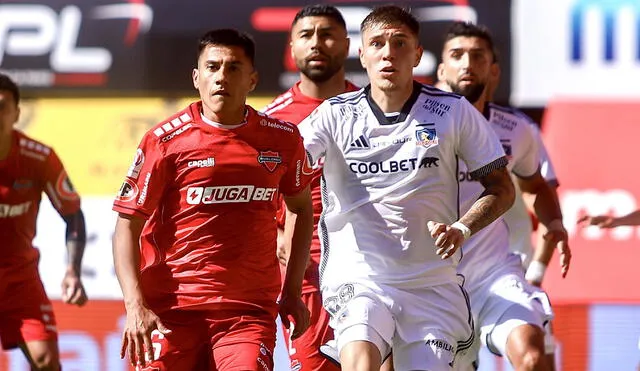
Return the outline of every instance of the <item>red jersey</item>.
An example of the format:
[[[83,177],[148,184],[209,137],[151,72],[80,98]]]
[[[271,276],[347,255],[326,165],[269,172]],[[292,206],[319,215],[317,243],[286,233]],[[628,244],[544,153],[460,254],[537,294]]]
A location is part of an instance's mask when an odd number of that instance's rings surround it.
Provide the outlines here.
[[[317,107],[325,100],[305,96],[300,90],[299,87],[300,82],[296,82],[289,90],[275,98],[270,104],[263,109],[263,112],[268,115],[292,123],[298,124],[303,120]],[[319,273],[318,269],[321,255],[320,248],[320,241],[318,235],[318,224],[322,210],[322,198],[320,185],[322,173],[322,158],[314,166],[313,178],[311,182],[311,191],[313,204],[314,218],[314,228],[313,239],[311,245],[311,264],[307,269],[303,283],[303,293],[319,291]],[[347,80],[345,83],[345,92],[349,92],[359,90],[359,88]],[[284,208],[281,208],[279,215],[279,226],[283,229],[284,219]]]
[[[61,216],[69,215],[77,212],[80,208],[80,198],[74,189],[60,160],[53,149],[29,137],[17,130],[13,130],[11,147],[8,155],[4,160],[0,160],[0,236],[2,236],[2,244],[0,258],[0,269],[11,269],[17,271],[25,265],[38,261],[38,249],[33,248],[32,243],[36,233],[36,220],[43,191],[46,193],[52,204]]]
[[[276,213],[279,192],[292,195],[302,191],[310,181],[312,173],[297,126],[264,115],[247,106],[246,122],[234,128],[225,128],[201,118],[202,102],[197,102],[152,128],[143,138],[113,207],[118,212],[147,219],[141,237],[141,283],[144,296],[151,308],[159,312],[168,309],[237,309],[256,306],[275,312],[280,285],[276,247]]]

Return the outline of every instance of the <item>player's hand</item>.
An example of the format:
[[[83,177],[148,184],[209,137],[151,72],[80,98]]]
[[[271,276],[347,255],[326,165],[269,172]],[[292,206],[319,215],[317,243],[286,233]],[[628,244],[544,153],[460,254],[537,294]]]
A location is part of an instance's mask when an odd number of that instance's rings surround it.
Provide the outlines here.
[[[64,303],[71,304],[79,306],[83,306],[88,300],[86,292],[81,281],[80,274],[71,270],[67,270],[67,271],[61,283],[62,295],[61,297]]]
[[[596,226],[604,229],[617,227],[614,223],[614,218],[606,215],[592,216],[587,215],[582,217],[578,220],[577,224],[581,224],[587,226]]]
[[[446,224],[432,221],[428,221],[427,226],[431,235],[431,237],[435,239],[436,253],[441,256],[442,259],[446,259],[452,256],[462,245],[465,239],[461,230],[452,227]]]
[[[291,338],[296,339],[302,335],[307,329],[310,323],[310,312],[300,297],[294,297],[283,295],[279,302],[280,307],[279,312],[283,325],[290,330]]]
[[[154,354],[151,337],[152,331],[157,330],[166,335],[172,332],[162,324],[158,316],[150,310],[141,305],[133,305],[126,308],[127,314],[125,327],[123,331],[123,335],[120,356],[122,360],[127,353],[132,366],[140,365],[144,367],[148,361],[151,362],[154,360]]]
[[[565,278],[569,270],[571,259],[572,257],[571,250],[568,243],[568,233],[561,223],[553,225],[553,223],[547,227],[547,232],[543,236],[545,243],[554,244],[560,255],[559,259],[562,277]]]

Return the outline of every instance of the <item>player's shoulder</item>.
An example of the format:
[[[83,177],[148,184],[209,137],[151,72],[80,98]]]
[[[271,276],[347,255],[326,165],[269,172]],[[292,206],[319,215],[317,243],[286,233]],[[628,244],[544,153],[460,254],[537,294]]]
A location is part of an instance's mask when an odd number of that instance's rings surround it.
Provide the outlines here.
[[[270,103],[266,106],[259,110],[259,111],[269,115],[273,113],[284,109],[293,103],[295,96],[294,88],[292,87],[283,93],[279,95]]]
[[[366,98],[366,94],[365,89],[358,89],[360,90],[346,92],[333,97],[331,97],[325,100],[325,104],[329,106],[337,106],[354,105],[361,104],[363,99]]]
[[[270,116],[264,112],[258,111],[247,104],[248,114],[248,119],[255,123],[265,135],[277,136],[282,139],[281,135],[299,136],[299,132],[296,125],[287,121]]]
[[[194,116],[194,112],[199,112],[199,110],[193,108],[198,103],[192,103],[191,105],[163,120],[149,129],[146,135],[150,140],[160,143],[166,143],[177,137],[181,134],[192,128],[195,121]]]
[[[447,92],[437,88],[431,85],[426,84],[417,82],[414,83],[420,88],[420,95],[425,96],[432,97],[438,100],[442,100],[461,101],[462,96],[458,94],[451,92]]]
[[[488,103],[487,107],[488,121],[495,126],[503,130],[521,135],[532,135],[532,120],[526,115],[520,111],[512,107],[500,105],[493,103]]]
[[[36,160],[44,163],[54,150],[51,147],[37,140],[32,138],[21,131],[15,129],[13,134],[17,136],[17,143],[19,147],[19,155],[25,157]]]

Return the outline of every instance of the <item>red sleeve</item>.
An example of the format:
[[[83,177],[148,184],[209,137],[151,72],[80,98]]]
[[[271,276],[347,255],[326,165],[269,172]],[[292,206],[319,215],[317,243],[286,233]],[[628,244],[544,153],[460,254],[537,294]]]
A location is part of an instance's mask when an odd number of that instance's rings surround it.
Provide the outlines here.
[[[309,156],[305,150],[303,144],[302,138],[298,133],[296,148],[289,164],[288,169],[281,180],[280,185],[280,192],[285,195],[293,195],[303,190],[311,181],[313,173]]]
[[[113,210],[120,213],[148,219],[157,207],[164,191],[167,182],[166,159],[158,145],[158,141],[150,135],[148,133],[142,140],[137,150],[132,163],[114,202]]]
[[[46,160],[46,168],[44,172],[44,190],[55,209],[62,216],[70,215],[76,213],[80,208],[80,198],[73,186],[61,161],[55,152],[52,149]]]

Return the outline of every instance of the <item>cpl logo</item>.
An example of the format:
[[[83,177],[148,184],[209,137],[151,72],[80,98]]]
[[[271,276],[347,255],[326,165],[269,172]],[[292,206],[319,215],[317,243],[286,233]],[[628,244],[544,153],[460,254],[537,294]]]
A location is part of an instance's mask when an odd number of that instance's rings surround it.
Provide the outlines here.
[[[56,73],[99,74],[108,71],[112,64],[112,53],[103,47],[78,47],[78,38],[82,33],[83,13],[77,5],[66,5],[58,13],[52,7],[42,4],[0,4],[0,65],[1,67],[5,56],[24,57],[39,57],[49,55],[49,68]],[[141,33],[145,33],[150,29],[153,17],[153,12],[149,5],[142,2],[132,2],[97,6],[90,11],[90,19],[99,20],[129,19],[124,44],[129,46],[133,44]],[[98,84],[103,83],[98,78]]]
[[[571,60],[575,62],[584,60],[585,56],[584,44],[593,39],[593,33],[587,36],[588,30],[595,33],[599,31],[594,29],[596,18],[603,21],[601,32],[596,40],[604,43],[602,59],[607,62],[616,60],[615,49],[617,37],[618,44],[631,49],[635,48],[631,45],[635,40],[636,48],[635,60],[640,60],[640,5],[640,1],[636,0],[576,0],[571,10]],[[626,14],[636,21],[631,26],[634,31],[624,33],[623,20],[627,19]],[[589,15],[596,16],[589,19]]]
[[[468,0],[424,0],[412,2],[411,13],[421,22],[433,22],[464,21],[476,23],[477,19],[477,14],[474,8],[470,6]],[[387,1],[368,1],[372,7],[362,6],[363,2],[358,0],[335,1],[338,9],[345,19],[348,35],[351,40],[348,59],[355,60],[359,59],[358,50],[360,43],[360,24],[378,2],[387,3]],[[297,7],[263,7],[255,10],[251,17],[251,21],[255,30],[267,32],[289,32],[295,15],[301,8]],[[424,77],[433,75],[437,65],[436,55],[433,51],[425,50],[420,63],[414,70],[414,75]],[[286,69],[291,72],[298,72],[287,42],[284,57],[284,64]],[[281,81],[284,88],[293,85],[289,82]],[[359,5],[349,5],[355,2]],[[297,76],[293,79],[297,80]]]

